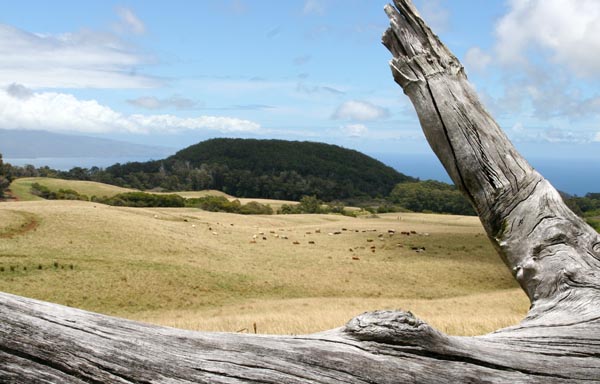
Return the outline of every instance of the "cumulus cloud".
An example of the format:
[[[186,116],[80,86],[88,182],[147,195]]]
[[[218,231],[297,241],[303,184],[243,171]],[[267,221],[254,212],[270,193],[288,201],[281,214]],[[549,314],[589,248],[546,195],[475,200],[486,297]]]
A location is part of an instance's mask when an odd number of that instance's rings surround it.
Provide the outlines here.
[[[367,135],[369,131],[367,127],[365,125],[361,124],[348,124],[341,127],[340,128],[341,132],[345,135],[351,137],[362,137]]]
[[[137,35],[141,35],[146,32],[146,28],[143,22],[135,15],[131,9],[124,7],[117,7],[117,14],[121,20],[121,27],[129,32],[133,33]]]
[[[169,108],[174,108],[180,110],[187,110],[196,108],[200,106],[199,103],[190,99],[177,96],[172,96],[168,98],[162,99],[152,96],[145,96],[134,99],[127,100],[128,103],[135,106],[147,109],[153,110]]]
[[[567,66],[579,76],[600,76],[600,56],[592,53],[600,51],[600,41],[597,37],[600,33],[600,2],[593,0],[565,1],[561,0],[531,0],[527,1],[511,0],[509,13],[504,16],[499,22],[496,29],[498,40],[496,51],[499,58],[502,62],[510,64],[528,62],[527,51],[531,48],[541,48],[540,52],[547,52],[553,62]]]
[[[472,69],[476,71],[481,71],[485,70],[492,61],[491,55],[486,53],[478,47],[473,47],[468,49],[465,55],[464,59],[465,65],[468,70]]]
[[[161,83],[157,79],[137,73],[137,67],[148,62],[148,58],[143,56],[113,34],[86,30],[75,33],[68,33],[53,35],[35,34],[4,24],[0,25],[0,86],[6,86],[13,83],[18,83],[30,88],[144,88],[155,87]]]
[[[125,132],[134,133],[147,133],[158,132],[165,133],[192,130],[217,131],[225,133],[232,132],[260,132],[260,125],[251,121],[221,116],[203,116],[184,118],[168,114],[154,115],[145,115],[139,114],[125,115],[118,112],[93,100],[80,100],[70,94],[50,92],[32,93],[28,98],[18,98],[6,90],[0,92],[0,126],[7,128],[87,133]]]
[[[356,100],[343,102],[336,110],[331,117],[334,119],[339,119],[361,121],[370,121],[388,117],[389,113],[387,109],[375,105],[368,102]]]

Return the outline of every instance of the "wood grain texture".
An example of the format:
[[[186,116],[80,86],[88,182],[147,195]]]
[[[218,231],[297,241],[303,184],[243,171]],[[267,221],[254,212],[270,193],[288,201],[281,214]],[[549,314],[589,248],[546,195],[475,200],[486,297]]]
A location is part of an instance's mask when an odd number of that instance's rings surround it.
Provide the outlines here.
[[[522,158],[477,98],[460,63],[429,29],[409,0],[399,0],[385,8],[391,25],[382,40],[394,56],[390,63],[394,78],[414,104],[427,139],[454,181],[473,203],[492,242],[531,300],[531,311],[519,325],[476,337],[456,337],[443,334],[406,311],[378,311],[359,315],[342,328],[307,336],[266,336],[224,333],[201,333],[156,326],[120,319],[0,292],[0,382],[29,383],[387,383],[579,383],[600,382],[600,237],[567,208],[554,188]]]

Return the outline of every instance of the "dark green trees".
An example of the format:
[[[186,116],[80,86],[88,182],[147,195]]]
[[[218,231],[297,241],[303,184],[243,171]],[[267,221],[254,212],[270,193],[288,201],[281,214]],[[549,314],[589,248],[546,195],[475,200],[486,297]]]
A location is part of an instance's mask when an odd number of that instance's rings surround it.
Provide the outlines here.
[[[341,200],[351,198],[387,196],[397,183],[416,180],[398,172],[378,161],[357,151],[323,143],[274,140],[235,139],[212,139],[190,146],[163,160],[140,163],[115,164],[91,179],[138,189],[191,190],[217,189],[234,196],[294,200],[298,201],[301,197],[314,195],[323,201]]]
[[[10,180],[7,169],[7,166],[3,163],[2,154],[0,154],[0,199],[4,198],[5,194],[5,192],[8,188],[10,184]]]
[[[466,215],[475,215],[473,208],[466,198],[465,199],[455,186],[441,182],[430,180],[425,181],[403,183],[397,185],[391,193],[389,199],[393,203],[415,212],[433,212]]]

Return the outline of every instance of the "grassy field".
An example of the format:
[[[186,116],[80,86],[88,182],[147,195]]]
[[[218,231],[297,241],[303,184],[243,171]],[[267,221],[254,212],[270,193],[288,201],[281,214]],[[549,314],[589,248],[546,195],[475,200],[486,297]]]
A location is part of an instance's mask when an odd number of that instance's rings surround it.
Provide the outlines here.
[[[134,191],[131,189],[123,188],[111,185],[88,181],[66,180],[53,178],[37,177],[32,177],[28,178],[22,178],[16,179],[10,184],[10,189],[14,196],[20,201],[27,201],[44,200],[39,197],[31,194],[30,190],[33,183],[38,183],[43,185],[54,191],[61,189],[72,189],[89,197],[96,196],[100,197],[105,196],[109,197],[120,193]]]
[[[192,329],[235,331],[253,330],[255,322],[259,332],[300,334],[314,332],[342,325],[353,316],[367,310],[389,308],[408,309],[443,330],[457,334],[478,334],[516,323],[528,309],[528,302],[489,243],[477,218],[444,215],[394,214],[355,218],[336,215],[297,215],[251,216],[207,212],[189,208],[155,209],[113,207],[82,201],[24,201],[0,203],[0,290],[118,316]],[[401,231],[413,231],[412,235],[401,235]]]
[[[133,189],[123,188],[116,186],[101,183],[85,181],[67,180],[53,178],[37,177],[32,177],[28,178],[20,178],[13,181],[10,186],[10,190],[19,201],[39,201],[44,199],[32,194],[30,190],[33,183],[38,183],[47,187],[52,191],[57,191],[60,189],[71,189],[89,197],[96,196],[101,197],[105,196],[110,197],[120,193],[135,191]],[[280,208],[283,204],[296,204],[299,202],[293,201],[277,200],[253,198],[237,198],[220,191],[212,190],[205,190],[201,191],[192,191],[172,192],[186,198],[196,198],[208,196],[223,196],[231,200],[239,200],[241,204],[246,204],[251,201],[255,201],[266,205],[270,205],[275,211]],[[164,193],[160,192],[151,192],[159,194],[171,194],[171,192]]]

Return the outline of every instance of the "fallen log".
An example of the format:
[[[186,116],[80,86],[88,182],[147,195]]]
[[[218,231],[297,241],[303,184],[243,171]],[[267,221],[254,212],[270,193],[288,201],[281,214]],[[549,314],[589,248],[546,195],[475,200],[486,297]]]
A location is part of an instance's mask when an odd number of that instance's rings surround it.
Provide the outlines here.
[[[394,56],[390,64],[394,78],[414,104],[427,139],[453,180],[473,204],[491,241],[531,300],[531,310],[520,324],[484,336],[470,337],[447,336],[407,312],[397,311],[377,311],[360,315],[341,328],[307,336],[270,336],[224,333],[200,333],[133,322],[0,292],[0,382],[81,383],[377,383],[579,383],[600,382],[600,236],[567,208],[554,188],[522,158],[480,102],[470,85],[460,63],[429,29],[409,0],[399,0],[385,7],[391,25],[382,40]]]

